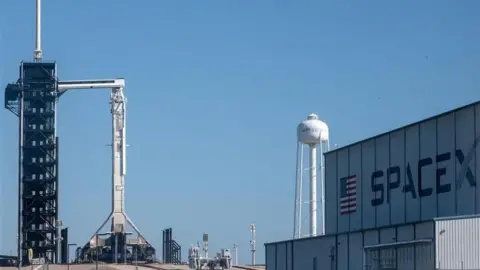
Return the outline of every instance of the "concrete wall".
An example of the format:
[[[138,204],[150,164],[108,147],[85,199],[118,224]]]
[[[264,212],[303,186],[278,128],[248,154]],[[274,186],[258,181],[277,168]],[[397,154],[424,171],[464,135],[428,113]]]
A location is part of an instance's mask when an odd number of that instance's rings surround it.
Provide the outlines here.
[[[302,270],[307,269],[350,270],[362,270],[364,265],[363,248],[366,246],[424,239],[433,239],[435,230],[433,220],[428,222],[392,227],[387,227],[363,231],[344,233],[336,235],[301,239],[275,243],[266,244],[266,270]],[[431,254],[425,254],[425,251],[420,249],[412,249],[413,256],[405,256],[397,266],[399,270],[424,269],[424,270],[433,269],[434,265],[433,250],[433,244]],[[315,269],[314,263],[317,264]]]
[[[331,234],[427,220],[438,217],[479,214],[480,210],[480,185],[475,186],[476,180],[475,176],[480,166],[480,150],[476,143],[480,137],[480,104],[474,104],[451,112],[358,143],[353,145],[330,152],[325,155],[326,177],[326,233]],[[353,212],[348,214],[340,214],[340,202],[344,189],[344,183],[341,179],[348,176],[355,176],[356,182],[352,205]]]

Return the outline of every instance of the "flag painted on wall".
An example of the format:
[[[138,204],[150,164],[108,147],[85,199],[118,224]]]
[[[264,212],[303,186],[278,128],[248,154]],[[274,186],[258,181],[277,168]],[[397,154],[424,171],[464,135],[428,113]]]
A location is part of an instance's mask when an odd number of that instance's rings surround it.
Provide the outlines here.
[[[340,179],[340,195],[339,206],[340,210],[339,210],[341,215],[348,215],[356,212],[356,205],[357,207],[356,198],[356,189],[357,185],[356,176],[351,176],[345,177]]]

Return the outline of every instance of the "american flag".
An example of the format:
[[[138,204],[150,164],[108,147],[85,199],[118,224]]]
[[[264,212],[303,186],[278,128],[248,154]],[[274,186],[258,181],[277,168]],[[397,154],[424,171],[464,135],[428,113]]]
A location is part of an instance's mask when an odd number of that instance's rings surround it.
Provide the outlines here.
[[[354,175],[355,176],[351,176],[345,177],[340,179],[340,199],[339,203],[340,209],[340,214],[343,215],[348,215],[356,212],[356,176]]]

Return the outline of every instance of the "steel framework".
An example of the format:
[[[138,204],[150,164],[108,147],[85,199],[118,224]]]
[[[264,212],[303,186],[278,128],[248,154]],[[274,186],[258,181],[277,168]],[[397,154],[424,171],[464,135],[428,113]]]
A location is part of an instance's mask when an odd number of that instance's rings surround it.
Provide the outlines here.
[[[27,250],[31,249],[34,258],[45,258],[48,262],[55,263],[58,244],[57,234],[58,206],[58,138],[56,134],[56,103],[58,98],[56,74],[56,63],[21,62],[19,78],[16,83],[8,84],[5,90],[5,108],[19,117],[19,131],[18,185],[18,262],[21,266],[27,257]]]
[[[181,247],[172,237],[172,230],[173,229],[170,228],[163,230],[163,248],[162,259],[164,263],[175,264],[180,264],[181,262]]]

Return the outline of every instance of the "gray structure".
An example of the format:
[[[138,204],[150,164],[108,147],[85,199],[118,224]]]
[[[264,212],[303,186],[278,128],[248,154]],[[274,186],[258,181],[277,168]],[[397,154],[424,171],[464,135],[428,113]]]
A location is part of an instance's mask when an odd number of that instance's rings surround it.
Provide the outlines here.
[[[480,171],[480,148],[476,148],[480,137],[480,103],[477,102],[369,139],[329,152],[325,154],[326,218],[326,234],[340,233],[427,220],[437,217],[480,214],[480,188],[476,183],[475,175]]]
[[[480,233],[478,229],[480,225],[480,216],[465,216],[456,218],[440,218],[408,224],[390,226],[366,230],[354,231],[343,233],[266,244],[266,270],[301,270],[305,269],[352,270],[375,270],[379,269],[418,270],[429,270],[480,269]]]
[[[477,147],[480,137],[480,101],[442,114],[329,152],[325,154],[325,236],[292,240],[265,244],[267,270],[286,270],[323,269],[336,270],[419,269],[423,270],[436,269],[480,269],[480,189],[477,185],[476,175],[480,172],[480,151]]]

